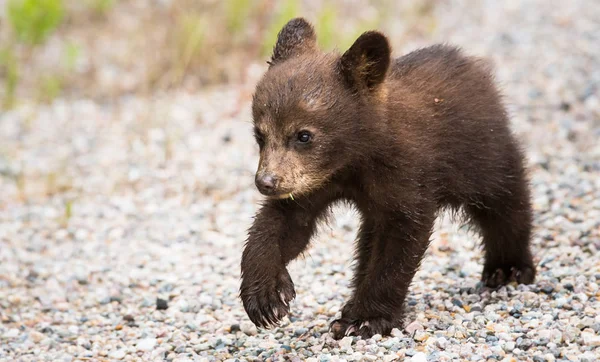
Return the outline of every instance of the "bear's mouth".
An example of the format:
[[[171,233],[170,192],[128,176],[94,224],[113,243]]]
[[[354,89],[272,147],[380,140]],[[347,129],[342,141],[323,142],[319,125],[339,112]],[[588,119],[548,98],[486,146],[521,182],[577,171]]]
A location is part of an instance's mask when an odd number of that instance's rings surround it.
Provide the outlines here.
[[[285,193],[273,195],[269,196],[269,198],[276,199],[281,199],[281,200],[285,199],[289,199],[294,200],[294,196],[293,193],[289,192],[287,193]]]

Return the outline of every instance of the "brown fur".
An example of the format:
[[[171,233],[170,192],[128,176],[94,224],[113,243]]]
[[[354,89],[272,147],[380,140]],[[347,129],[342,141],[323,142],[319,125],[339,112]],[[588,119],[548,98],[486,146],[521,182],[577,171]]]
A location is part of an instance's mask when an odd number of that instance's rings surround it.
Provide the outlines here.
[[[522,283],[534,282],[535,268],[529,248],[532,214],[522,152],[509,128],[508,118],[488,65],[481,60],[463,55],[459,49],[445,45],[434,45],[392,60],[387,39],[378,32],[365,32],[345,54],[324,54],[317,49],[313,28],[304,19],[293,19],[281,30],[268,71],[257,87],[253,103],[253,115],[261,156],[256,178],[258,188],[269,197],[259,211],[251,228],[242,258],[241,298],[250,319],[261,328],[274,325],[289,312],[288,302],[295,297],[294,285],[286,269],[287,264],[305,251],[319,221],[323,219],[331,205],[338,201],[350,201],[360,211],[362,223],[358,236],[353,294],[342,310],[342,317],[331,324],[333,336],[388,334],[402,321],[404,301],[411,281],[429,244],[433,224],[437,214],[443,208],[462,209],[482,234],[485,253],[482,281],[494,288],[512,280]],[[300,142],[302,131],[309,131],[310,142]]]

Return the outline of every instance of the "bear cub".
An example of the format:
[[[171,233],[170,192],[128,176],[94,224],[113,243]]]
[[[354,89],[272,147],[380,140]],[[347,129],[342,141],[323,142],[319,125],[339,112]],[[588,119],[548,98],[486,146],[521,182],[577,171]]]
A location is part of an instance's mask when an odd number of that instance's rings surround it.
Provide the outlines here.
[[[240,296],[249,318],[259,327],[272,327],[289,313],[289,303],[295,296],[294,285],[285,266],[306,250],[319,222],[325,219],[332,204],[343,200],[353,204],[362,216],[356,243],[356,263],[351,296],[342,309],[340,318],[331,323],[330,330],[335,339],[354,334],[366,338],[375,334],[388,335],[394,327],[401,327],[405,301],[411,281],[429,244],[436,213],[446,208],[461,212],[482,236],[485,260],[481,280],[491,288],[513,282],[529,284],[534,281],[535,269],[530,248],[532,212],[523,154],[509,127],[509,120],[488,64],[480,59],[464,55],[459,48],[437,44],[393,59],[387,38],[376,30],[363,33],[345,53],[323,53],[317,48],[314,28],[301,17],[288,22],[279,33],[268,70],[257,86],[253,99],[252,109],[255,137],[260,149],[260,158],[255,180],[258,190],[267,197],[250,228],[241,263],[242,274]]]

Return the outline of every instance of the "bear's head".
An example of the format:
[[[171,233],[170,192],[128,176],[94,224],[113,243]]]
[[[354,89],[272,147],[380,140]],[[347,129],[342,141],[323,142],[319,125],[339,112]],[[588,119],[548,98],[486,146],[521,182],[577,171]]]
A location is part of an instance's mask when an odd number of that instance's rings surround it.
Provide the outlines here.
[[[260,160],[255,179],[257,187],[262,194],[277,198],[302,196],[322,186],[338,172],[352,165],[376,138],[372,134],[377,127],[373,123],[382,121],[386,112],[387,89],[385,85],[386,76],[390,63],[390,46],[385,36],[379,32],[371,31],[363,33],[344,54],[321,52],[317,47],[314,28],[303,18],[296,18],[288,22],[279,33],[268,70],[257,86],[253,99],[252,112],[256,139],[260,149]]]

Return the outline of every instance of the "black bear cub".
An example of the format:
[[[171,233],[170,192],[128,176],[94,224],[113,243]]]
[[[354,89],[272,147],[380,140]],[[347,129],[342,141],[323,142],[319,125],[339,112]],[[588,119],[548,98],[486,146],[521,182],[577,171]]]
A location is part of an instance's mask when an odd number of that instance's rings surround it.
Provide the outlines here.
[[[335,339],[354,334],[366,338],[376,334],[388,335],[392,328],[401,326],[405,299],[412,279],[430,242],[433,224],[439,209],[461,210],[482,235],[485,254],[482,279],[487,286],[496,287],[512,281],[528,284],[534,281],[535,269],[530,248],[532,213],[523,155],[509,128],[508,118],[488,64],[483,60],[465,55],[456,47],[435,44],[393,60],[387,38],[379,32],[371,31],[363,33],[344,54],[320,52],[313,27],[304,19],[296,18],[286,24],[279,34],[267,72],[257,86],[252,107],[255,137],[260,149],[260,159],[255,179],[258,190],[267,197],[250,229],[241,264],[242,277],[240,295],[249,318],[259,327],[273,326],[289,312],[289,303],[296,295],[286,265],[305,251],[319,221],[325,218],[331,205],[341,200],[351,202],[361,214],[361,224],[356,243],[356,264],[352,295],[341,310],[341,318],[332,322],[330,328]]]

